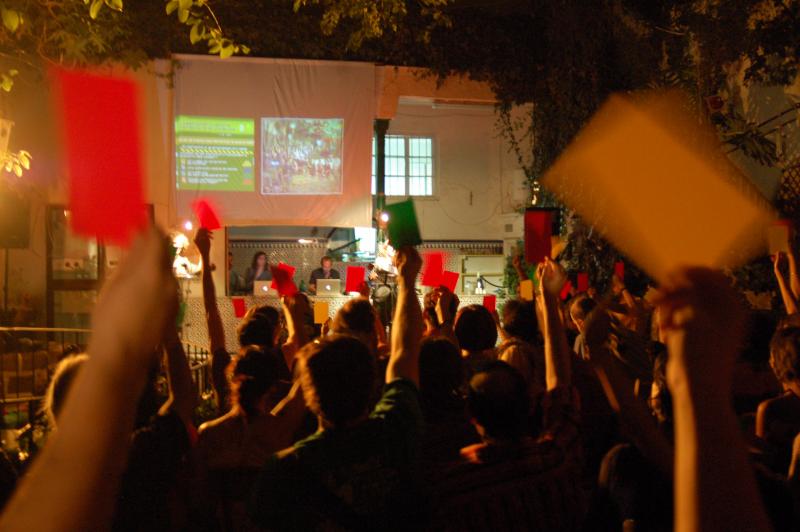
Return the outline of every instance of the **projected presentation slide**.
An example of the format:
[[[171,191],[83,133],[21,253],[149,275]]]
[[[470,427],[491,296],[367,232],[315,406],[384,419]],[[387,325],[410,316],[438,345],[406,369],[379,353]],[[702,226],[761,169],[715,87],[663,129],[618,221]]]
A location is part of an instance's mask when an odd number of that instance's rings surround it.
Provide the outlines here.
[[[254,120],[250,119],[224,118],[180,115],[175,118],[176,166],[176,185],[178,189],[221,191],[254,191]]]
[[[344,119],[274,118],[261,118],[261,163],[261,194],[266,195],[321,195],[342,193],[342,152],[344,125]]]

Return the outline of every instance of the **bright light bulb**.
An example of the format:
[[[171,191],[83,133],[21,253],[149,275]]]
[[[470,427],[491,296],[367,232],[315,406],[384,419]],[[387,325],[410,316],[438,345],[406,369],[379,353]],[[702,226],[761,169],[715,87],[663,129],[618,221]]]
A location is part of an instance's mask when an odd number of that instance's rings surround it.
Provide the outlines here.
[[[386,212],[382,212],[380,216],[380,220],[385,223],[389,221],[389,214]]]
[[[190,231],[193,229],[193,225],[191,221],[189,220],[188,220],[184,222],[183,226],[186,231]]]

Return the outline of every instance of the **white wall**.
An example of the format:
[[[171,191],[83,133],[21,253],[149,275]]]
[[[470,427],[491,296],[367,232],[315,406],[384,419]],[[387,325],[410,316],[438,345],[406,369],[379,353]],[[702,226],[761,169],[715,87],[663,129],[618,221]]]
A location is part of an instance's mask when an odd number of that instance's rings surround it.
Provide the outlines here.
[[[401,100],[396,117],[390,121],[388,135],[421,135],[434,137],[434,197],[416,197],[415,202],[423,240],[500,240],[508,236],[503,229],[510,219],[517,217],[515,209],[524,199],[523,175],[496,126],[495,107],[486,105],[445,105],[422,101],[416,102]],[[404,198],[389,197],[389,203]]]

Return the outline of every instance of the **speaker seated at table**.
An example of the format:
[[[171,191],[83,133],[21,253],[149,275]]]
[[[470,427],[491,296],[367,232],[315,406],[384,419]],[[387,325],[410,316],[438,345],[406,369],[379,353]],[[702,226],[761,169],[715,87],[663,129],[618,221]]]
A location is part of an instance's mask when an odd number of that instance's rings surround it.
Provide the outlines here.
[[[318,279],[316,285],[316,295],[319,297],[332,297],[341,295],[341,281],[338,279]]]

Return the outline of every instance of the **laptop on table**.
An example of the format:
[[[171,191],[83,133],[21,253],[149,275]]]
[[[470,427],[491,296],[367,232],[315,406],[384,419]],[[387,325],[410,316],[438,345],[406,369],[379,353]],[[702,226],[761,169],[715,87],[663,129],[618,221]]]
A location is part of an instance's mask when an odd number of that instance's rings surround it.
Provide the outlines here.
[[[316,295],[322,297],[332,297],[341,295],[341,279],[316,279]]]

